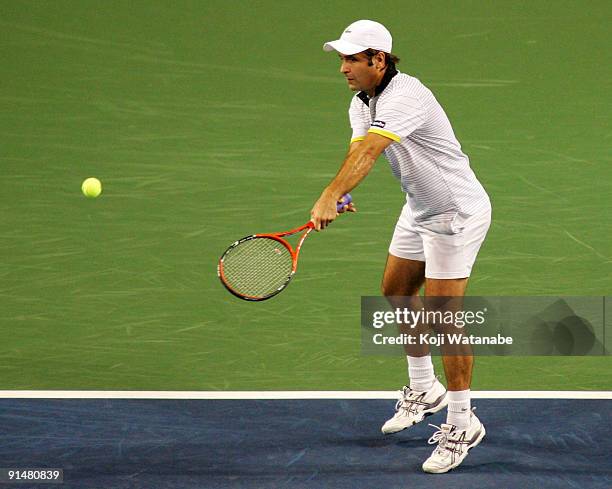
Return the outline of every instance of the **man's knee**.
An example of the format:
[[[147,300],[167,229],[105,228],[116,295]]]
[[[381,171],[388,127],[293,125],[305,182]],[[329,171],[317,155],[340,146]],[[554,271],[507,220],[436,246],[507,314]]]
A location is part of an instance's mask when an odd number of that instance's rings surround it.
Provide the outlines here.
[[[383,280],[381,283],[381,294],[384,296],[389,297],[387,296],[402,295],[400,294],[396,294],[395,291],[396,290],[393,286],[393,285],[389,283],[383,278]]]
[[[381,292],[384,297],[397,296],[409,296],[418,295],[422,282],[418,280],[410,280],[411,277],[406,277],[404,281],[391,280],[387,277],[384,277],[381,283]]]
[[[426,263],[412,260],[403,259],[389,255],[387,261],[381,284],[381,292],[383,296],[407,296],[418,295],[419,291],[425,280],[424,273]]]

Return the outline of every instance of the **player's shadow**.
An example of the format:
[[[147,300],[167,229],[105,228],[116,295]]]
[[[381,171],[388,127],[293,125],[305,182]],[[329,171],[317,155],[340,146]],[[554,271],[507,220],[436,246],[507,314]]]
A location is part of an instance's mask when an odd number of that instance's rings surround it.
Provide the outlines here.
[[[379,448],[397,446],[401,448],[422,448],[424,443],[426,444],[426,440],[422,437],[400,438],[396,436],[379,436],[375,436],[335,439],[326,439],[325,444],[334,446],[372,448]]]

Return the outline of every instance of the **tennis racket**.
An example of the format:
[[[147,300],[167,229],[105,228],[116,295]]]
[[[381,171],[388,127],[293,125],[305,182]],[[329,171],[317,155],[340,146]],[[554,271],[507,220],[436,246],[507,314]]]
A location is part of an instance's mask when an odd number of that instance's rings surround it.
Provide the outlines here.
[[[310,220],[304,225],[286,232],[266,234],[258,234],[247,236],[233,243],[221,256],[218,263],[217,272],[220,279],[225,288],[235,296],[248,301],[263,301],[276,295],[287,287],[296,271],[299,253],[303,243],[315,226]],[[339,213],[344,207],[352,202],[351,194],[345,194],[336,205]],[[294,250],[285,238],[299,233],[302,233]]]

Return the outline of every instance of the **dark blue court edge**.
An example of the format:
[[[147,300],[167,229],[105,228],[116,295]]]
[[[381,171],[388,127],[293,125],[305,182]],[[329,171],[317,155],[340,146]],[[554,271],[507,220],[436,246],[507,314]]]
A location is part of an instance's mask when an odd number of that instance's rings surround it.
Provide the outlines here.
[[[86,489],[143,488],[151,489],[190,488],[441,488],[464,489],[487,488],[552,488],[609,489],[612,485],[612,400],[474,400],[478,415],[487,427],[487,436],[458,469],[445,475],[422,474],[420,465],[434,448],[426,443],[433,430],[424,423],[396,435],[382,436],[380,426],[393,411],[393,400],[46,400],[2,399],[0,403],[0,467],[52,467],[64,469],[63,485],[30,484],[4,485],[0,487],[54,487]],[[438,425],[445,420],[441,412],[427,420]]]

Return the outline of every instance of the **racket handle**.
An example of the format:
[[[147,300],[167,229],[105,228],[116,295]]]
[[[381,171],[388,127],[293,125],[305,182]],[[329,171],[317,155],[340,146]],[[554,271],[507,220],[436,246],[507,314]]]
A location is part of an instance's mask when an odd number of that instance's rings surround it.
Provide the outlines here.
[[[342,196],[337,204],[337,210],[338,212],[342,211],[342,210],[344,206],[349,204],[352,202],[352,198],[350,194],[348,193]]]

